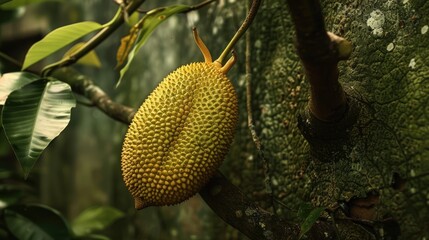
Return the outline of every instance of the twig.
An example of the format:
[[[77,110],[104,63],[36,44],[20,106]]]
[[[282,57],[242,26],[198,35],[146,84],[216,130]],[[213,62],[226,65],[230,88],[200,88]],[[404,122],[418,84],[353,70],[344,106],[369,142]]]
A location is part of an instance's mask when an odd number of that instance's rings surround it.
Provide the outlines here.
[[[265,188],[270,197],[271,203],[272,208],[274,213],[276,213],[275,200],[273,194],[272,182],[270,168],[270,162],[266,159],[263,151],[263,147],[259,138],[256,132],[255,127],[253,120],[252,101],[252,95],[251,82],[252,78],[251,67],[251,39],[250,30],[246,34],[246,42],[245,55],[246,57],[245,62],[245,66],[246,78],[245,76],[246,84],[246,105],[248,125],[249,130],[253,141],[256,147],[259,156],[263,163],[264,169],[264,176]]]
[[[246,56],[245,63],[245,71],[246,75],[245,79],[246,83],[246,103],[247,115],[248,125],[251,135],[253,141],[258,151],[261,151],[261,143],[257,135],[253,121],[252,109],[251,104],[252,99],[251,86],[251,81],[252,77],[251,68],[250,61],[251,63],[251,42],[250,44],[251,39],[250,32],[247,32],[246,37],[246,43],[245,56]]]
[[[21,69],[22,64],[20,62],[6,54],[2,52],[0,52],[0,58],[1,58],[14,65],[17,67],[20,67]]]
[[[246,18],[243,22],[240,27],[232,38],[231,40],[226,47],[219,57],[215,62],[217,62],[223,65],[223,61],[225,58],[231,51],[234,47],[237,42],[246,31],[248,29],[255,17],[259,8],[260,4],[262,0],[253,0],[250,9]]]
[[[19,69],[23,68],[22,67],[22,63],[10,56],[2,52],[0,52],[0,58],[1,58],[12,64]],[[40,72],[35,71],[30,69],[27,69],[26,72],[32,73],[38,75],[40,75]]]

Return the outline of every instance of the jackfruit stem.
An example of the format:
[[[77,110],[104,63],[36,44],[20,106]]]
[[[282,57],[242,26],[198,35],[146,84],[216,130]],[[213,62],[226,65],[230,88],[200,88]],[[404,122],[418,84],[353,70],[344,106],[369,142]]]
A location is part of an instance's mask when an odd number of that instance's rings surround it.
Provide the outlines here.
[[[211,54],[209,50],[202,40],[199,36],[197,31],[195,27],[192,28],[194,39],[196,43],[204,57],[206,63],[212,63],[212,58]]]
[[[227,55],[231,52],[238,40],[239,40],[249,27],[254,19],[259,8],[260,4],[262,0],[253,0],[247,16],[233,37],[219,57],[215,62],[216,63],[220,64],[222,67],[223,63],[223,62]]]
[[[135,209],[140,210],[148,206],[145,202],[144,199],[143,199],[140,197],[134,197]]]
[[[234,50],[232,50],[232,57],[226,62],[224,66],[222,66],[220,70],[221,70],[222,73],[227,74],[229,70],[230,70],[237,60],[237,58],[236,54]]]

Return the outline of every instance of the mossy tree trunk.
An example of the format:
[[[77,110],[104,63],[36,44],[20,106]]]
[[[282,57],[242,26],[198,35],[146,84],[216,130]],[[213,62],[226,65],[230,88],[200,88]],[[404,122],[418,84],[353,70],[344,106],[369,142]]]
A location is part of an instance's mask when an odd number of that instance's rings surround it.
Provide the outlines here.
[[[251,30],[251,63],[252,114],[262,146],[262,152],[255,151],[254,146],[247,144],[249,151],[245,154],[241,153],[240,162],[230,163],[230,169],[235,169],[229,176],[263,206],[272,210],[280,217],[294,220],[298,209],[305,202],[334,209],[341,239],[374,239],[389,236],[393,239],[398,236],[399,232],[395,226],[399,223],[401,236],[405,239],[421,239],[428,237],[429,209],[428,201],[429,165],[429,110],[428,106],[429,78],[429,4],[426,0],[394,1],[363,0],[321,1],[327,30],[348,39],[355,46],[350,60],[340,63],[340,80],[348,96],[351,111],[356,115],[355,123],[346,128],[347,136],[336,136],[335,131],[348,123],[317,121],[311,124],[307,109],[309,98],[309,87],[294,46],[294,30],[285,0],[266,0]],[[232,152],[242,151],[244,142],[251,141],[250,134],[242,129],[247,129],[245,113],[243,112],[241,133]],[[307,134],[305,139],[297,124],[302,128],[321,129],[322,134]],[[346,221],[350,218],[360,218],[370,227],[365,229],[364,224]],[[235,176],[238,170],[246,174],[239,177]]]

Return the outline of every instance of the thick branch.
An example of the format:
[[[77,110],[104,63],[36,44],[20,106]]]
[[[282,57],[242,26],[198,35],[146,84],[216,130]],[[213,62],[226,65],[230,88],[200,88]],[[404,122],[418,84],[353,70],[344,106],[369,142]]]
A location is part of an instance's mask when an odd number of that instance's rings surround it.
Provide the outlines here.
[[[112,118],[126,124],[130,123],[135,113],[134,109],[117,103],[111,100],[109,96],[90,79],[84,75],[70,68],[62,68],[55,71],[52,76],[59,79],[64,82],[68,83],[71,87],[74,92],[84,96],[91,101],[91,103],[102,111],[107,115]]]
[[[218,171],[217,173],[199,193],[205,201],[216,213],[223,220],[247,236],[251,239],[296,239],[300,231],[297,225],[279,219],[271,213],[264,210],[259,207],[236,187],[232,184]]]
[[[251,239],[259,240],[268,239],[278,240],[297,239],[300,233],[300,227],[296,224],[281,219],[272,213],[260,208],[256,203],[249,198],[238,188],[232,184],[218,171],[199,193],[207,204],[221,219],[241,232]],[[330,239],[335,239],[335,234],[332,225],[326,222],[317,222],[307,235],[311,239],[317,240]]]
[[[343,117],[347,109],[346,95],[341,85],[338,80],[338,61],[346,59],[350,56],[352,48],[349,42],[331,33],[327,33],[325,27],[321,8],[319,0],[309,0],[301,1],[287,0],[295,27],[297,39],[296,47],[304,67],[306,76],[310,82],[311,90],[311,99],[309,105],[311,113],[317,118],[326,122],[335,122]]]
[[[349,141],[349,129],[355,124],[359,115],[359,109],[352,98],[347,98],[346,94],[338,80],[339,76],[338,61],[348,59],[351,54],[352,48],[351,43],[344,39],[326,31],[321,6],[319,0],[305,0],[299,1],[287,0],[296,32],[296,47],[304,68],[306,76],[310,84],[310,100],[308,110],[299,116],[298,125],[303,135],[311,145],[311,154],[321,161],[336,161],[342,158],[348,154],[343,148],[344,144]]]

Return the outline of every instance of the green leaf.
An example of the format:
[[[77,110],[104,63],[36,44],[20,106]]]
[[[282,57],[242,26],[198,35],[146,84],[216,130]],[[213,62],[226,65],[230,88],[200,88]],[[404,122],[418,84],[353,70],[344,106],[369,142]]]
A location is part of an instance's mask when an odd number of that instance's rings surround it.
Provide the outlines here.
[[[302,203],[301,203],[297,212],[297,216],[301,223],[302,222],[303,222],[314,208],[311,203],[304,202]]]
[[[1,8],[4,9],[13,9],[36,3],[47,2],[60,2],[63,0],[12,0],[14,1],[6,0],[1,0]],[[6,4],[3,4],[4,3]]]
[[[78,39],[96,30],[100,29],[102,25],[95,22],[88,21],[84,22],[81,22],[61,27],[54,30],[48,34],[41,40],[35,43],[29,50],[26,55],[22,69],[25,69],[50,55],[54,53]]]
[[[0,105],[4,105],[5,102],[9,94],[14,91],[26,85],[39,79],[40,79],[40,77],[36,75],[30,73],[24,72],[12,72],[14,73],[9,73],[5,74],[0,77]]]
[[[4,211],[4,221],[8,229],[17,239],[24,240],[48,240],[65,239],[63,240],[71,239],[72,235],[70,229],[62,215],[57,211],[44,205],[19,205],[6,208]]]
[[[124,216],[124,213],[114,208],[106,206],[102,206],[96,207],[89,208],[84,211],[73,221],[72,226],[73,232],[78,236],[86,235],[91,233],[97,230],[101,230],[105,228],[118,219]]]
[[[3,159],[3,157],[8,155],[9,154],[11,150],[8,142],[4,133],[3,127],[2,127],[0,123],[0,158]],[[2,179],[4,175],[9,175],[10,171],[4,171],[4,169],[0,168],[0,180]],[[0,105],[0,112],[2,108]],[[1,114],[1,111],[0,113]],[[1,119],[1,116],[0,117]]]
[[[136,11],[137,12],[132,13],[127,20],[127,24],[131,27],[132,27],[136,24],[138,23],[140,17],[140,13]]]
[[[100,68],[101,66],[101,62],[98,56],[94,50],[92,50],[84,56],[77,61],[78,64]],[[64,58],[68,57],[85,45],[85,42],[81,42],[76,44],[72,47],[65,53]]]
[[[322,213],[325,209],[324,207],[318,207],[313,209],[312,209],[305,218],[300,227],[300,232],[299,239],[301,239],[304,235],[304,234],[308,232],[317,220],[318,220]],[[300,213],[308,212],[308,209],[305,210]],[[300,215],[299,212],[298,215]]]
[[[53,139],[59,135],[63,129],[67,126],[70,119],[71,108],[75,106],[75,99],[68,84],[58,81],[48,81],[42,79],[29,84],[22,88],[11,93],[7,99],[3,108],[2,117],[2,123],[7,137],[24,172],[25,177],[27,177],[31,169],[43,151]]]
[[[165,21],[166,19],[175,14],[185,12],[193,8],[192,6],[182,5],[173,5],[166,7],[158,8],[148,12],[140,21],[141,27],[140,33],[133,48],[128,55],[128,59],[126,64],[120,71],[120,77],[118,82],[118,86],[124,75],[128,69],[131,62],[140,49],[146,42],[149,37],[159,24]]]

